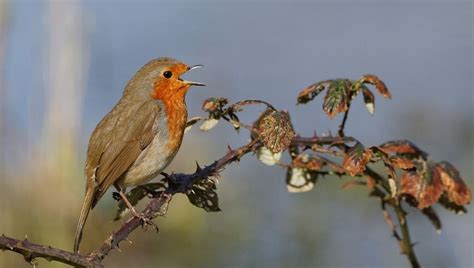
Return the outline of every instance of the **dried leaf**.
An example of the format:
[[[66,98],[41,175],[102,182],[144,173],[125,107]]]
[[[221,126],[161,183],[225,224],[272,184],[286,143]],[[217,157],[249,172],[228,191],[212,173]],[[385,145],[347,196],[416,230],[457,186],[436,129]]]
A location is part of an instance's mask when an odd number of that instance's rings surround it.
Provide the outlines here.
[[[323,109],[328,115],[331,119],[338,113],[347,111],[348,107],[348,102],[350,101],[349,97],[349,93],[352,83],[347,79],[339,79],[335,80],[332,80],[329,86],[329,88],[325,97],[323,105]]]
[[[214,118],[211,118],[204,120],[203,124],[200,126],[200,130],[205,131],[207,131],[211,129],[217,125],[219,121],[219,120]]]
[[[365,171],[367,163],[369,162],[372,156],[372,151],[364,148],[364,147],[361,143],[357,142],[354,146],[349,149],[346,154],[343,161],[343,166],[346,171],[352,176],[356,176]]]
[[[276,153],[281,152],[287,149],[291,142],[291,141],[295,134],[292,126],[290,121],[289,114],[285,112],[279,112],[273,109],[269,108],[261,115],[256,124],[259,136],[263,143],[271,152]]]
[[[375,98],[373,94],[369,89],[364,86],[363,88],[362,86],[362,91],[365,105],[370,114],[374,114],[375,108]]]
[[[300,92],[297,99],[297,103],[300,104],[304,104],[312,100],[321,92],[328,87],[328,86],[330,82],[329,80],[325,81],[324,81],[313,84],[307,87]]]
[[[430,221],[436,229],[437,233],[441,233],[442,228],[442,224],[435,210],[431,207],[428,207],[424,209],[423,208],[422,212]]]
[[[190,119],[189,119],[186,124],[186,127],[184,133],[188,132],[196,123],[203,119],[202,117],[194,117]]]
[[[378,78],[377,76],[370,74],[364,74],[360,81],[363,83],[366,83],[374,85],[375,87],[383,97],[389,99],[391,98],[391,94],[386,86],[383,81]]]
[[[414,161],[409,159],[397,156],[393,156],[395,157],[390,157],[389,160],[393,167],[401,169],[410,169],[415,168],[415,164]]]
[[[293,159],[292,163],[292,167],[301,168],[303,168],[314,171],[319,171],[326,165],[325,161],[315,156],[313,156],[306,154],[301,154],[299,155]]]
[[[204,100],[203,104],[202,109],[207,112],[213,112],[220,111],[228,102],[229,101],[225,98],[221,97],[213,97],[205,100]]]
[[[472,196],[470,190],[464,182],[458,170],[454,166],[447,162],[444,161],[437,164],[435,168],[438,169],[441,175],[441,180],[447,193],[449,200],[454,203],[461,206],[470,203]]]
[[[215,181],[209,178],[207,179],[203,179],[196,182],[192,185],[191,189],[187,190],[185,193],[191,203],[195,206],[203,209],[208,212],[213,212],[220,211],[218,204],[218,196],[216,192],[216,188]]]
[[[317,172],[311,172],[306,169],[300,168],[288,168],[287,171],[286,182],[287,186],[287,190],[292,193],[306,192],[311,190],[314,186],[317,179]]]
[[[465,214],[467,213],[467,209],[464,206],[458,205],[454,203],[449,200],[446,193],[444,193],[440,198],[438,202],[442,206],[446,209],[460,215]]]
[[[411,155],[416,157],[421,156],[424,158],[428,155],[411,142],[407,140],[393,140],[395,141],[390,141],[386,142],[379,146],[379,148],[383,151],[388,154],[394,154]]]
[[[272,152],[267,148],[263,146],[257,151],[257,158],[264,164],[268,166],[272,166],[278,163],[281,158],[282,154],[282,152],[274,153]]]
[[[417,208],[422,209],[426,208],[437,202],[443,192],[443,186],[441,182],[441,176],[440,172],[436,169],[430,169],[423,174],[412,171],[404,173],[401,179],[400,188],[400,194],[407,194],[413,197],[417,202]]]

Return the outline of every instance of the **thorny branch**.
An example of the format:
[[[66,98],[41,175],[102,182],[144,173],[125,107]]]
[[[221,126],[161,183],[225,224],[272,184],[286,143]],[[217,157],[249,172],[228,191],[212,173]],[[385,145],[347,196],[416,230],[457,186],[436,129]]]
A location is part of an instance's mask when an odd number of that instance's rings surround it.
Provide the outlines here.
[[[131,217],[105,240],[102,245],[88,254],[82,255],[42,245],[34,244],[26,240],[18,240],[1,235],[0,240],[0,249],[16,252],[24,256],[27,262],[35,264],[35,258],[43,258],[81,267],[102,267],[102,261],[113,249],[119,249],[119,242],[128,241],[129,235],[139,227],[153,226],[158,229],[152,220],[167,213],[168,205],[176,193],[186,194],[192,204],[208,211],[219,211],[215,182],[211,178],[219,178],[219,174],[228,164],[238,161],[246,154],[253,153],[266,165],[277,165],[287,169],[287,186],[290,191],[299,192],[311,190],[318,177],[329,175],[365,178],[365,182],[359,180],[346,183],[343,187],[358,185],[366,185],[370,191],[370,195],[380,200],[383,216],[393,235],[399,243],[401,253],[406,255],[412,267],[416,268],[420,266],[414,251],[402,202],[418,208],[432,223],[439,232],[442,224],[432,206],[437,202],[444,207],[457,213],[466,213],[464,206],[471,201],[471,193],[454,166],[447,162],[435,162],[424,152],[407,140],[389,141],[379,146],[365,147],[356,138],[345,136],[344,131],[352,100],[358,93],[362,92],[366,106],[370,113],[374,112],[374,95],[365,85],[373,85],[382,96],[389,99],[391,95],[384,83],[377,76],[368,74],[357,80],[343,79],[327,80],[316,83],[304,89],[298,96],[298,103],[303,104],[310,101],[323,91],[328,91],[322,107],[331,119],[339,113],[344,113],[337,137],[325,136],[302,137],[295,134],[288,112],[276,110],[270,103],[259,100],[243,100],[228,106],[228,99],[219,97],[206,99],[202,108],[209,114],[207,118],[195,117],[187,123],[188,128],[199,121],[204,121],[201,130],[209,130],[222,119],[232,124],[235,129],[244,128],[249,130],[252,138],[250,142],[236,149],[231,149],[221,158],[203,168],[198,166],[193,174],[166,174],[162,182],[148,184],[134,188],[129,193],[135,204],[147,195],[151,198],[142,213],[142,217]],[[267,108],[252,125],[243,124],[236,115],[246,105],[264,104]],[[380,175],[368,164],[382,162],[387,171],[387,176]],[[291,163],[287,164],[280,162],[281,153],[285,151],[290,155]],[[342,165],[321,155],[323,154],[342,159]],[[391,206],[396,216],[397,226],[393,221],[387,207]],[[119,204],[118,217],[123,213],[125,208]],[[396,169],[401,171],[402,177],[398,178]]]

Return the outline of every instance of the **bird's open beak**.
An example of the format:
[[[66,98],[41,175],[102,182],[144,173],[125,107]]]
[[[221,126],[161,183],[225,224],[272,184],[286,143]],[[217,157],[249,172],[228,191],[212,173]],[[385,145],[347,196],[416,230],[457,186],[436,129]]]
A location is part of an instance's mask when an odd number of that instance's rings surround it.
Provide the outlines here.
[[[184,83],[191,86],[206,86],[205,84],[197,82],[191,81],[183,80],[183,84]],[[188,67],[188,68],[187,72],[192,70],[195,69],[202,67],[204,66],[202,65],[195,65],[191,67]]]

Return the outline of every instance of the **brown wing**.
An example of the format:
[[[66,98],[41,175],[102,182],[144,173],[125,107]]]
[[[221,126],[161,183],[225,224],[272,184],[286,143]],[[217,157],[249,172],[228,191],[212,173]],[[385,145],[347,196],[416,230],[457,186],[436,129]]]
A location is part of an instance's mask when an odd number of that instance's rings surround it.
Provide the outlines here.
[[[96,194],[94,199],[93,206],[107,190],[114,183],[125,173],[136,160],[140,154],[152,141],[156,131],[153,127],[156,119],[159,115],[161,110],[159,105],[155,102],[150,102],[138,104],[127,104],[119,103],[99,124],[93,134],[89,143],[88,158],[86,162],[86,174],[91,182],[96,186]]]

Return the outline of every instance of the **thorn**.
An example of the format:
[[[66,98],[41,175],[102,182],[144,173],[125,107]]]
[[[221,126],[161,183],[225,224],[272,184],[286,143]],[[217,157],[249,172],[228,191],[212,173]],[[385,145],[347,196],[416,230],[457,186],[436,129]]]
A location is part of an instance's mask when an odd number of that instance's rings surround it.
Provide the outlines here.
[[[437,229],[436,232],[438,235],[441,235],[442,231],[441,229]]]
[[[120,248],[119,247],[118,243],[114,246],[113,247],[113,248],[120,252],[122,252]]]
[[[316,130],[313,130],[313,137],[316,138],[318,137],[317,134]]]
[[[131,244],[133,244],[132,240],[131,240],[127,237],[126,237],[123,239]]]
[[[415,242],[411,244],[412,249],[413,248],[420,242]]]
[[[196,160],[196,169],[195,173],[200,172],[202,169]]]
[[[227,146],[228,152],[232,152],[233,151],[230,145],[228,144]]]

